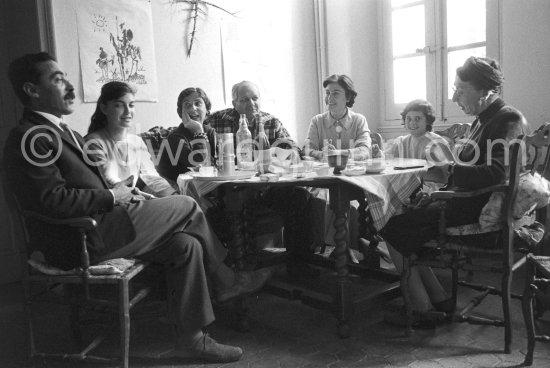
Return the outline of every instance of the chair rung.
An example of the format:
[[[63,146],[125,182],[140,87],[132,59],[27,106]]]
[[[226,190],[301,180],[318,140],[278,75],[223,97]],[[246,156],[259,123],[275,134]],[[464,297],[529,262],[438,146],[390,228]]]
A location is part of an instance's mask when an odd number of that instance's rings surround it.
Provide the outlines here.
[[[457,283],[461,286],[470,288],[478,291],[483,292],[487,291],[489,294],[494,295],[502,295],[501,291],[494,287],[486,285],[470,283],[462,280]]]
[[[465,322],[470,324],[481,325],[489,325],[497,327],[501,327],[505,326],[505,322],[502,320],[495,319],[491,319],[483,317],[469,315],[467,316],[459,315],[455,317],[453,317],[453,321],[461,322],[463,323]]]
[[[102,357],[90,355],[72,354],[64,354],[60,353],[56,354],[52,353],[35,353],[34,356],[43,359],[47,359],[49,358],[54,359],[67,360],[88,361],[101,363],[110,362],[115,362],[121,360],[118,358],[112,357]]]
[[[536,341],[546,342],[550,342],[550,336],[546,335],[536,335],[535,337]]]
[[[141,290],[133,297],[129,303],[130,308],[131,308],[140,301],[144,298],[150,293],[151,289],[150,287],[149,287],[141,289]]]
[[[103,336],[98,336],[86,347],[81,351],[80,355],[84,356],[88,355],[86,354],[91,351],[101,344],[101,342],[106,338]]]
[[[470,271],[485,272],[498,273],[502,273],[503,271],[502,267],[495,267],[478,265],[474,265],[466,263],[460,266],[460,268],[464,271]]]

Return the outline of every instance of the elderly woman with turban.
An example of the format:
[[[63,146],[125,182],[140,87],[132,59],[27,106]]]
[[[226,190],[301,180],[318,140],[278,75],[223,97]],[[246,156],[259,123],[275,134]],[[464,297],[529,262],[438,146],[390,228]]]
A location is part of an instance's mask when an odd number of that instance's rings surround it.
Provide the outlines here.
[[[503,80],[503,75],[497,62],[491,58],[470,57],[456,71],[453,100],[465,113],[475,117],[468,137],[469,141],[458,153],[454,162],[446,165],[449,175],[448,184],[458,189],[470,190],[490,186],[504,182],[507,178],[506,146],[504,142],[509,141],[526,132],[526,122],[521,112],[505,103],[499,96]],[[395,265],[400,272],[402,264],[402,254],[413,254],[428,240],[436,238],[438,230],[439,204],[433,203],[427,206],[393,217],[382,231]],[[409,286],[413,310],[420,312],[435,310],[451,313],[454,305],[448,298],[445,291],[429,267],[417,266],[412,267]],[[457,226],[477,222],[483,206],[488,202],[490,192],[473,198],[456,198],[448,202],[445,215],[448,226]],[[406,320],[403,313],[385,315],[385,319],[388,323],[404,325]],[[413,322],[416,327],[434,327],[434,322],[417,317]],[[422,314],[415,312],[415,317]]]

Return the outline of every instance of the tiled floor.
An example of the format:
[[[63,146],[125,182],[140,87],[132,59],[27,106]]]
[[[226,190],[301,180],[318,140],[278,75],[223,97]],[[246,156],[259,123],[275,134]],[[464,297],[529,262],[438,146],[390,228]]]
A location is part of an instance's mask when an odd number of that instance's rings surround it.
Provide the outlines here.
[[[444,325],[434,330],[418,330],[410,337],[405,337],[402,329],[387,326],[381,319],[385,311],[397,308],[401,300],[384,301],[368,304],[356,309],[351,321],[351,338],[340,339],[336,333],[336,320],[328,311],[314,309],[295,301],[291,301],[262,292],[248,300],[250,332],[242,333],[232,328],[230,310],[218,310],[218,319],[210,329],[211,335],[220,341],[242,346],[246,352],[242,360],[223,367],[332,367],[517,367],[523,362],[526,346],[525,334],[519,302],[513,301],[514,327],[514,340],[511,354],[502,354],[503,329],[494,327],[474,326],[464,324]],[[162,304],[158,304],[156,312],[147,311],[133,320],[130,367],[154,367],[158,368],[179,366],[194,367],[204,366],[196,362],[177,361],[168,357],[173,335],[170,327],[160,322],[162,315]],[[25,344],[21,293],[17,284],[0,286],[0,367],[4,368],[32,366],[25,359]],[[66,320],[66,311],[63,307],[38,304],[35,309],[38,327],[41,331],[38,337],[39,348],[54,349],[73,346]],[[550,344],[537,344],[534,367],[550,367]],[[48,360],[44,362],[37,362],[37,367],[73,367],[79,364]],[[118,340],[114,337],[99,347],[102,352],[116,352]],[[497,298],[483,308],[482,313],[492,314],[500,309]],[[517,279],[514,283],[516,291],[521,291],[523,280]],[[112,365],[88,363],[88,367],[109,367]],[[355,279],[356,283],[368,287],[369,281]],[[468,292],[461,292],[461,303],[467,296]],[[550,323],[546,322],[542,326],[550,331]]]

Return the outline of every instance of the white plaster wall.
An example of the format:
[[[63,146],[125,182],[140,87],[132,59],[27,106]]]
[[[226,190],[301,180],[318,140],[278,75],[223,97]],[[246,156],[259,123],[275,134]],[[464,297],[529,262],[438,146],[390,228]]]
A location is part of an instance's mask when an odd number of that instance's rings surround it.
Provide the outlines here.
[[[244,26],[257,25],[253,31],[260,35],[269,30],[274,30],[275,34],[269,37],[271,52],[277,58],[263,61],[270,64],[269,101],[263,105],[264,109],[280,118],[293,137],[301,143],[304,139],[309,119],[318,112],[317,103],[318,86],[316,74],[316,60],[313,0],[226,0],[213,2],[229,10],[238,12],[238,22]],[[192,86],[204,88],[211,100],[213,112],[231,106],[231,95],[224,101],[220,32],[221,18],[234,19],[220,11],[210,8],[206,17],[198,23],[198,40],[194,46],[191,58],[187,58],[184,40],[187,31],[187,13],[169,0],[151,0],[159,93],[158,103],[139,102],[136,107],[135,124],[139,133],[156,125],[171,126],[179,124],[176,108],[177,96],[182,89]],[[84,103],[82,99],[82,84],[79,67],[76,13],[77,0],[57,0],[53,2],[54,28],[58,61],[77,89],[75,112],[65,119],[80,133],[85,133],[89,124],[89,119],[95,108],[95,103]],[[236,81],[228,81],[229,89],[232,84],[248,77],[244,75]],[[242,45],[253,48],[257,45]]]
[[[379,86],[380,80],[378,62],[378,0],[326,0],[327,33],[328,37],[327,48],[327,61],[328,75],[335,74],[345,74],[352,78],[358,94],[353,110],[364,115],[367,119],[371,131],[376,131],[380,121],[379,106],[382,102],[379,95]]]
[[[238,11],[243,24],[258,18],[259,35],[267,29],[275,29],[277,34],[268,41],[278,57],[271,67],[270,99],[263,107],[281,119],[293,137],[302,143],[311,117],[319,112],[318,99],[322,82],[317,76],[313,0],[225,0],[218,3],[229,9]],[[138,103],[136,121],[142,131],[160,123],[165,126],[178,124],[175,104],[178,93],[187,86],[199,86],[205,89],[211,98],[214,111],[230,105],[230,97],[224,102],[223,95],[219,33],[219,24],[222,13],[210,10],[207,19],[199,23],[199,40],[191,58],[186,58],[183,43],[185,32],[185,15],[167,0],[152,0],[153,23],[159,83],[159,103]],[[550,110],[547,106],[550,100],[550,0],[500,0],[502,7],[502,65],[506,78],[504,96],[507,101],[522,110],[533,128],[550,118]],[[354,81],[359,94],[353,110],[365,115],[373,132],[379,124],[382,100],[379,85],[381,79],[378,62],[378,37],[379,29],[377,0],[317,0],[325,3],[327,36],[326,49],[326,74],[339,73],[348,74]],[[53,0],[58,59],[81,92],[76,31],[75,0]],[[68,119],[79,132],[85,132],[95,104],[82,103],[80,91],[75,113]]]
[[[522,111],[527,119],[531,128],[535,129],[543,123],[550,120],[550,0],[502,0],[503,42],[502,40],[503,52],[502,68],[505,78],[504,91],[504,97],[506,101]]]

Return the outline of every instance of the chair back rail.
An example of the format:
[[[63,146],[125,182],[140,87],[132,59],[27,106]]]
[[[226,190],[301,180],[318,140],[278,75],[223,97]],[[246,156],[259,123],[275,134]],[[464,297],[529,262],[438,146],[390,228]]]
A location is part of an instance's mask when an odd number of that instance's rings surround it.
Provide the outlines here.
[[[150,293],[151,287],[146,287],[136,291],[131,299],[129,282],[148,266],[148,262],[138,262],[126,269],[122,274],[102,275],[90,275],[90,261],[86,241],[88,231],[94,231],[97,225],[96,221],[90,217],[84,217],[64,219],[51,218],[45,215],[31,211],[23,210],[11,188],[4,163],[0,161],[0,179],[10,214],[24,234],[24,249],[22,253],[26,255],[22,281],[26,299],[25,310],[28,335],[30,357],[56,358],[105,362],[115,360],[119,361],[124,368],[129,366],[130,316],[130,309]],[[77,354],[55,353],[41,353],[36,351],[31,309],[32,299],[30,288],[30,283],[39,283],[43,285],[78,285],[80,293],[84,298],[76,298],[75,289],[69,288],[73,293],[71,298],[65,300],[71,304],[72,311],[69,315],[71,328],[78,343],[82,342],[80,327],[79,312],[73,313],[81,308],[103,312],[118,314],[120,322],[120,356],[116,358],[107,358],[91,355],[91,351],[103,340],[103,336],[98,337]],[[31,238],[26,223],[31,219],[41,221],[48,224],[68,226],[77,229],[80,235],[79,244],[81,248],[81,264],[77,273],[73,275],[51,275],[35,272],[30,274],[29,265],[26,261],[32,252]],[[110,284],[118,289],[118,296],[115,301],[90,296],[90,284],[101,285]]]
[[[449,145],[452,150],[458,140],[462,139],[469,133],[470,127],[470,123],[456,123],[446,129],[433,132],[445,138],[449,141]]]
[[[380,150],[383,150],[383,139],[381,134],[376,132],[371,132],[370,134],[372,145],[377,144]]]
[[[508,158],[509,180],[505,185],[498,185],[473,191],[457,191],[435,192],[431,197],[442,202],[455,198],[465,198],[478,196],[483,192],[504,192],[504,225],[502,231],[471,233],[464,232],[446,237],[448,230],[445,225],[445,216],[443,212],[439,224],[440,236],[438,246],[443,257],[425,259],[421,257],[416,259],[404,254],[403,269],[401,280],[407,315],[407,333],[412,332],[412,319],[408,281],[411,266],[416,265],[452,269],[452,300],[455,306],[452,313],[445,313],[447,318],[455,322],[466,322],[474,324],[483,324],[504,327],[504,353],[510,353],[512,338],[511,313],[510,308],[511,298],[522,298],[511,292],[511,283],[514,271],[519,270],[525,262],[525,252],[514,247],[516,220],[513,215],[520,200],[519,195],[527,195],[532,193],[523,193],[523,175],[536,172],[545,177],[549,174],[550,158],[548,151],[550,144],[550,123],[546,123],[532,134],[510,141]],[[487,295],[499,295],[502,303],[502,317],[481,318],[470,313]],[[468,278],[472,277],[471,270],[494,272],[500,274],[500,288],[481,279],[482,285],[459,279],[458,269],[468,272]],[[458,284],[483,292],[475,297],[461,310],[456,309],[457,291]],[[496,262],[489,266],[475,261],[478,256],[488,256]],[[515,252],[520,252],[524,255],[515,261]],[[547,203],[540,211],[546,214],[549,207]],[[489,242],[494,243],[495,247],[488,249]],[[537,212],[537,221],[541,220]],[[476,243],[474,233],[478,238]],[[443,203],[442,210],[446,209]]]

